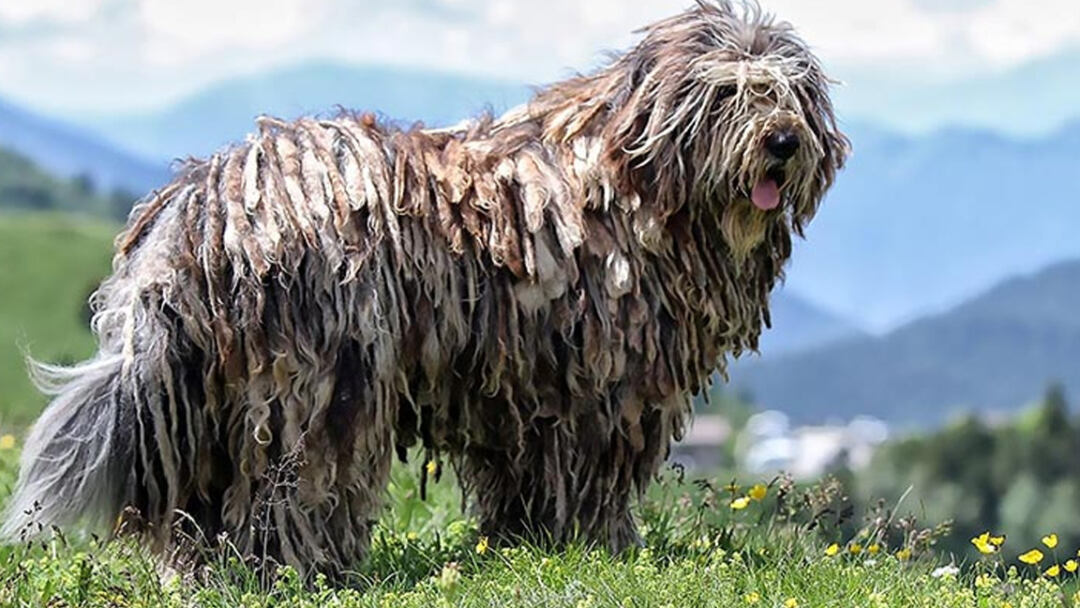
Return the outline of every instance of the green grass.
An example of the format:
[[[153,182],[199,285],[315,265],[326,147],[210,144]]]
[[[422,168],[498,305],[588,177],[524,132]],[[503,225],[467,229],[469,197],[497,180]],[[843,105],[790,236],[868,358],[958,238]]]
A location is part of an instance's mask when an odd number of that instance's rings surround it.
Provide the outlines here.
[[[28,381],[24,357],[26,353],[45,361],[72,362],[89,356],[94,351],[94,342],[87,328],[86,303],[88,296],[109,271],[113,238],[119,226],[81,217],[56,214],[0,212],[0,388],[0,428],[22,428],[32,421],[46,402]]]
[[[430,488],[428,501],[419,500],[415,472],[401,468],[395,470],[388,509],[378,525],[370,557],[344,586],[331,586],[320,578],[304,581],[292,570],[282,568],[273,584],[260,583],[259,577],[226,552],[214,555],[199,582],[160,574],[152,558],[131,541],[102,542],[82,536],[69,536],[29,545],[0,547],[0,607],[105,607],[302,608],[474,606],[627,607],[741,606],[890,607],[1061,607],[1080,605],[1080,596],[1073,595],[1074,574],[1052,581],[1031,569],[1011,569],[993,560],[978,563],[974,554],[961,574],[933,572],[948,561],[934,554],[912,529],[896,544],[872,554],[865,549],[855,556],[848,542],[834,557],[826,554],[832,524],[798,505],[813,505],[821,490],[792,491],[787,502],[778,499],[780,485],[770,486],[766,499],[735,512],[727,491],[667,481],[651,493],[640,512],[648,547],[618,556],[576,545],[556,552],[528,545],[490,548],[481,553],[475,528],[457,509],[460,497],[448,478]],[[864,547],[887,538],[896,523],[868,525],[854,541]],[[0,451],[0,492],[10,485],[15,473],[15,450]],[[915,549],[909,558],[903,549]]]
[[[426,501],[419,498],[417,464],[396,468],[387,506],[377,528],[371,554],[344,586],[332,587],[318,580],[303,581],[292,571],[284,569],[270,586],[226,551],[213,555],[199,582],[161,575],[155,560],[130,541],[101,542],[78,532],[27,545],[0,546],[0,608],[114,607],[119,606],[227,608],[312,607],[545,606],[578,608],[611,607],[762,606],[882,607],[1060,607],[1080,605],[1073,573],[1052,581],[1039,572],[1055,561],[1065,562],[1077,549],[1060,547],[1036,567],[979,557],[973,548],[953,558],[934,548],[942,530],[922,530],[910,520],[895,521],[886,511],[871,513],[865,521],[845,512],[847,503],[836,483],[798,489],[782,480],[769,486],[762,501],[748,500],[746,509],[731,509],[732,499],[744,496],[748,488],[728,489],[719,479],[679,482],[670,474],[650,492],[637,511],[647,548],[617,556],[579,546],[554,551],[528,545],[477,550],[479,540],[473,523],[460,512],[461,497],[449,477],[431,486]],[[110,243],[117,226],[69,216],[34,214],[0,214],[0,505],[9,493],[17,472],[17,448],[6,447],[37,414],[44,403],[26,379],[23,350],[47,361],[74,361],[90,355],[95,344],[85,326],[84,299],[109,269]],[[935,569],[955,561],[963,572],[934,576]],[[1040,541],[1009,538],[1021,552]],[[825,549],[836,542],[837,554],[829,557]]]

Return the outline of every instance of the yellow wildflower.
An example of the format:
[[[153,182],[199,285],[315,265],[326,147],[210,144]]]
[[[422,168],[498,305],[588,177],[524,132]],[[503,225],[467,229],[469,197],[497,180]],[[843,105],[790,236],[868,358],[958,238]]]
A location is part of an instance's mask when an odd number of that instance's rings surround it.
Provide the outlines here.
[[[15,436],[10,434],[6,434],[0,437],[0,450],[13,450],[16,446],[16,441]]]
[[[1070,573],[1076,572],[1078,568],[1078,562],[1073,559],[1069,559],[1064,565],[1065,570]]]
[[[988,539],[991,544],[995,546],[1000,547],[1005,543],[1006,537],[1004,534],[999,536],[992,536]]]
[[[1041,541],[1047,548],[1054,549],[1058,544],[1058,536],[1054,533],[1049,534],[1049,535],[1042,537]]]
[[[989,532],[985,532],[980,535],[971,539],[971,543],[977,548],[979,552],[985,555],[996,553],[998,550],[999,546],[991,541],[991,537]]]
[[[760,595],[756,592],[751,592],[744,595],[745,602],[750,605],[756,604],[760,602]]]
[[[428,475],[433,476],[435,475],[438,469],[438,463],[433,460],[426,463],[426,471]]]
[[[831,543],[825,550],[825,554],[830,557],[835,556],[839,551],[839,545],[836,543]]]
[[[896,556],[900,561],[905,561],[911,558],[911,550],[908,548],[904,548],[897,551]]]
[[[749,505],[750,501],[749,497],[744,496],[736,499],[732,501],[730,505],[731,509],[736,510],[740,510],[744,509]]]
[[[784,608],[798,608],[799,604],[796,598],[789,598],[783,604]]]
[[[1019,560],[1024,563],[1031,565],[1037,564],[1043,560],[1044,554],[1038,549],[1033,549],[1019,556]]]
[[[756,501],[762,501],[766,496],[768,490],[766,485],[760,483],[755,485],[750,489],[748,493],[749,497]]]
[[[475,550],[477,554],[484,554],[488,550],[489,546],[489,541],[487,536],[482,536],[477,543]]]
[[[877,555],[880,550],[880,545],[876,543],[872,543],[866,548],[867,552],[871,555]]]
[[[1055,564],[1047,569],[1044,573],[1047,577],[1055,578],[1059,576],[1061,569],[1059,565]]]
[[[862,545],[856,543],[852,543],[848,549],[851,554],[856,555],[860,554],[863,549]]]

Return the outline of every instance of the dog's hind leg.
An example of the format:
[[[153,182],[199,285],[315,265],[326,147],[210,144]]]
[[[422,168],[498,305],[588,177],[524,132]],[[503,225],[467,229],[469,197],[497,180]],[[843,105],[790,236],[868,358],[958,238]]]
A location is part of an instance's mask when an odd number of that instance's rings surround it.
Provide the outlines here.
[[[522,448],[509,451],[470,447],[466,451],[461,473],[480,522],[481,533],[500,539],[559,544],[579,540],[604,546],[615,552],[641,543],[630,508],[635,494],[647,484],[658,459],[664,455],[649,454],[629,436],[621,423],[607,424],[598,418],[581,417],[572,423],[552,418],[538,418],[526,429]]]
[[[371,530],[388,483],[393,448],[387,408],[393,399],[393,393],[371,380],[371,374],[356,344],[343,347],[332,372],[327,372],[327,392],[301,390],[282,403],[274,403],[264,428],[275,430],[261,439],[266,444],[252,446],[250,462],[241,462],[239,478],[226,497],[225,516],[240,552],[259,561],[290,565],[307,576],[319,572],[338,580],[365,559],[369,547]],[[320,385],[297,383],[294,377],[292,387]]]

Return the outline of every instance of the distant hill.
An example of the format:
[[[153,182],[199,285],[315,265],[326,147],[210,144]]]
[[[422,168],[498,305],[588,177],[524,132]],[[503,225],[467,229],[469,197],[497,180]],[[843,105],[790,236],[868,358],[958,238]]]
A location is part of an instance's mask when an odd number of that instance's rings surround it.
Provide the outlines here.
[[[1018,139],[983,130],[949,129],[918,136],[897,135],[868,124],[844,124],[854,142],[855,154],[797,251],[787,279],[791,290],[867,330],[885,331],[917,317],[947,309],[1010,276],[1039,269],[1051,263],[1080,256],[1080,244],[1072,218],[1080,201],[1080,163],[1080,123],[1069,125],[1044,138]],[[337,104],[359,110],[373,109],[404,121],[420,119],[430,124],[448,124],[490,105],[497,111],[527,99],[529,88],[511,83],[396,68],[309,63],[217,84],[170,108],[138,116],[105,116],[90,120],[96,131],[116,144],[162,161],[189,154],[202,155],[251,131],[255,115],[265,113],[288,117],[306,113],[332,113]],[[1061,71],[1057,62],[1030,68],[1047,79]],[[993,79],[977,85],[983,96],[993,95]]]
[[[504,110],[529,98],[530,89],[522,85],[451,74],[394,67],[357,66],[320,62],[300,65],[227,81],[210,87],[162,111],[140,115],[106,116],[91,119],[86,123],[112,142],[150,158],[165,160],[192,155],[206,155],[225,144],[240,139],[254,128],[254,119],[261,114],[287,118],[313,114],[332,114],[340,107],[361,111],[375,111],[406,124],[416,121],[431,125],[451,124],[487,109]]]
[[[16,151],[52,173],[66,177],[87,176],[94,188],[104,193],[124,189],[137,197],[168,179],[168,171],[165,163],[147,162],[133,155],[119,151],[88,131],[57,120],[40,116],[0,100],[0,145]]]
[[[63,179],[55,177],[24,156],[0,147],[0,210],[64,211],[79,214],[120,219],[125,217],[132,203],[132,195],[119,190],[106,195],[96,193],[93,185],[84,178]]]
[[[862,331],[848,322],[812,304],[805,299],[789,290],[781,288],[773,294],[770,305],[772,327],[762,334],[759,346],[761,352],[770,357],[797,352],[864,335]]]
[[[761,406],[783,410],[799,422],[817,422],[869,414],[898,424],[931,425],[960,409],[992,410],[1013,409],[1040,396],[1050,381],[1061,381],[1072,395],[1080,392],[1080,260],[1056,265],[1037,273],[1008,281],[943,314],[916,321],[883,336],[854,338],[798,353],[740,366],[733,375],[733,387],[750,393]]]
[[[919,138],[899,136],[864,125],[849,125],[856,152],[809,228],[807,241],[799,243],[788,276],[787,286],[845,317],[873,330],[889,329],[919,316],[947,309],[1008,277],[1034,271],[1058,261],[1080,257],[1076,218],[1080,199],[1080,123],[1076,123],[1049,137],[1021,141],[982,131],[950,130]]]

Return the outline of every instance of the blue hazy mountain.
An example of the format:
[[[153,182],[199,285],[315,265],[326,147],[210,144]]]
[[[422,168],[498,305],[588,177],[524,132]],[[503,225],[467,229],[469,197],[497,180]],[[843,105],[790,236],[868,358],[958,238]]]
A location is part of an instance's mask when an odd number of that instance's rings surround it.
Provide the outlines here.
[[[1080,199],[1080,122],[1036,138],[1018,138],[985,130],[952,128],[923,135],[899,135],[871,124],[847,123],[856,152],[797,252],[788,275],[788,291],[861,327],[881,332],[914,318],[948,308],[1009,276],[1038,269],[1052,262],[1080,256],[1080,239],[1075,237],[1075,210]],[[115,144],[159,160],[204,154],[251,131],[254,117],[263,113],[286,117],[330,111],[337,105],[359,110],[376,110],[404,121],[421,120],[434,125],[447,124],[489,107],[497,111],[527,99],[530,89],[516,84],[398,68],[309,63],[219,83],[175,105],[154,113],[93,118],[87,124]],[[1031,78],[1060,79],[1061,67],[1052,62],[1032,69]],[[993,97],[992,84],[986,84],[979,95]],[[1011,100],[1016,88],[1007,88],[999,93]]]
[[[1061,382],[1072,396],[1080,394],[1080,260],[1057,264],[1036,273],[1007,280],[988,291],[944,313],[911,322],[883,336],[857,337],[787,355],[742,361],[732,372],[732,385],[750,393],[761,406],[783,410],[800,422],[818,422],[870,414],[901,425],[928,425],[940,422],[954,412],[971,410],[994,411],[1014,409],[1040,396],[1050,382]]]
[[[791,290],[780,288],[773,294],[770,304],[772,327],[764,331],[760,339],[759,350],[770,358],[781,355],[795,353],[845,340],[865,336],[864,332],[847,320],[820,308],[812,304]]]
[[[134,155],[122,152],[85,129],[57,120],[40,116],[0,100],[0,146],[13,150],[51,173],[63,177],[88,176],[96,188],[106,191],[118,188],[134,193],[141,193],[161,183],[169,176],[165,164],[148,162]]]
[[[820,306],[875,330],[891,329],[906,320],[948,308],[1010,276],[1036,270],[1051,263],[1080,256],[1080,240],[1077,236],[1080,188],[1080,123],[1074,123],[1044,138],[1015,139],[983,131],[952,129],[921,137],[904,137],[862,125],[849,127],[856,152],[808,230],[807,240],[798,244],[787,286]]]
[[[207,155],[221,146],[240,139],[253,130],[255,117],[263,114],[284,118],[315,114],[333,114],[336,108],[374,112],[407,125],[417,120],[430,125],[448,125],[486,110],[501,111],[528,99],[531,89],[521,85],[445,73],[380,66],[352,66],[318,61],[226,81],[212,86],[161,111],[134,115],[90,117],[87,123],[116,144],[150,158],[169,160],[178,157]]]

